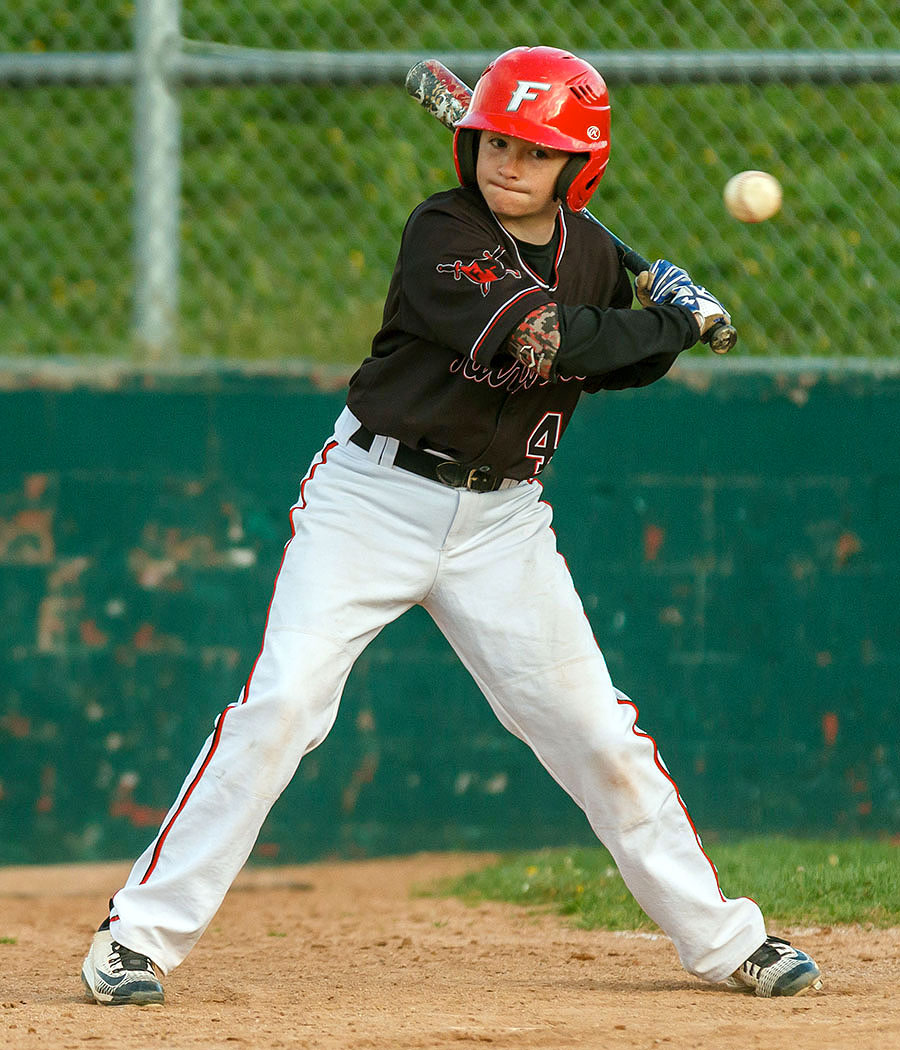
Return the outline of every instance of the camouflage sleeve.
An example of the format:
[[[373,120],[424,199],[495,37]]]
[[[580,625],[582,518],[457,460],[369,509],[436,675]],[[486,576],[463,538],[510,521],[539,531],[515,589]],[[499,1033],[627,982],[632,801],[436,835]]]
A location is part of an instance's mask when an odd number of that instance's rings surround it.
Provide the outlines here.
[[[543,379],[555,380],[556,374],[556,360],[560,345],[560,335],[559,316],[557,305],[551,302],[535,308],[521,321],[508,338],[506,348],[509,353],[528,368],[535,372]]]

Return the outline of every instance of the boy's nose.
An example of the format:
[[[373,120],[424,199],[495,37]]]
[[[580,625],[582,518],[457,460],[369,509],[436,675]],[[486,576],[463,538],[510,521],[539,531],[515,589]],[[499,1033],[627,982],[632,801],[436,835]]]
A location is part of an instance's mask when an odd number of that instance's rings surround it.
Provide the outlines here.
[[[500,166],[501,172],[512,175],[516,175],[518,170],[519,162],[519,158],[508,154],[504,156]]]

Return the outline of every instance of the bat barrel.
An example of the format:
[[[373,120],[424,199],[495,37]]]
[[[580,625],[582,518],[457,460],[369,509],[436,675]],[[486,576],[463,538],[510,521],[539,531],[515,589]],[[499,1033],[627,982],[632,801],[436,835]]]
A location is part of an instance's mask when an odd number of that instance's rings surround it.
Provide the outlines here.
[[[441,63],[433,59],[426,59],[413,66],[408,72],[405,83],[406,91],[413,97],[434,117],[447,128],[453,130],[457,122],[465,116],[472,93],[470,88]]]

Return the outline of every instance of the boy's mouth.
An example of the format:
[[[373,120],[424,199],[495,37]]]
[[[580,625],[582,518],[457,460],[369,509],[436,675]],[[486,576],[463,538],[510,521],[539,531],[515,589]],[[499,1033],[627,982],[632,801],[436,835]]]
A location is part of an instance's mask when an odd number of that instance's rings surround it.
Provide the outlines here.
[[[490,184],[495,188],[508,192],[522,194],[527,192],[524,188],[517,185],[508,183],[498,180],[492,180]]]

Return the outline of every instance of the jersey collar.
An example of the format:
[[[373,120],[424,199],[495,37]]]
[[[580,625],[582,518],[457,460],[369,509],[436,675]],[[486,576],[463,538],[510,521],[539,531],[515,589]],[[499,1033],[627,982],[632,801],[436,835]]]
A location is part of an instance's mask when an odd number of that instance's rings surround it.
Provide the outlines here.
[[[519,264],[541,287],[548,291],[555,291],[559,281],[558,270],[565,248],[567,237],[567,229],[563,210],[560,206],[558,213],[559,235],[559,241],[552,269],[551,279],[549,283],[529,266],[521,254],[518,241],[506,230],[495,216],[491,213],[494,220],[511,243]]]

